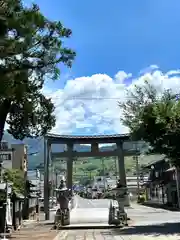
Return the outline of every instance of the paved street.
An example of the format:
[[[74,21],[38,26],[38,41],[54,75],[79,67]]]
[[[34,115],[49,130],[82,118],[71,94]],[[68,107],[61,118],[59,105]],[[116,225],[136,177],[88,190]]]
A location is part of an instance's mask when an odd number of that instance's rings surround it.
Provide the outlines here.
[[[131,219],[129,227],[121,229],[117,228],[111,229],[106,228],[102,229],[102,226],[107,226],[109,200],[91,200],[83,199],[77,196],[76,208],[72,210],[71,217],[71,226],[78,227],[82,226],[87,228],[83,230],[63,230],[60,234],[56,240],[64,239],[67,240],[94,240],[99,239],[108,240],[112,239],[117,240],[150,240],[154,239],[159,240],[176,240],[180,239],[180,230],[179,226],[180,218],[180,212],[173,212],[166,210],[153,208],[139,205],[135,203],[130,205],[132,206],[127,209],[128,215]],[[94,226],[95,229],[88,229],[88,226]],[[101,229],[97,229],[100,225]]]
[[[77,195],[75,207],[71,213],[71,227],[78,227],[78,229],[70,230],[67,229],[60,231],[58,235],[54,240],[102,240],[154,240],[152,239],[161,240],[176,240],[180,239],[180,227],[179,229],[180,221],[180,212],[173,212],[166,210],[142,206],[135,203],[131,203],[131,207],[127,208],[128,215],[131,219],[129,227],[121,229],[117,228],[107,229],[108,212],[109,200],[102,199],[98,200],[89,200],[81,198]],[[39,240],[41,236],[44,239],[50,236],[56,235],[52,232],[48,232],[48,227],[46,226],[47,230],[46,233],[41,232],[38,226],[38,231],[36,235]],[[51,222],[55,213],[55,209],[51,209]],[[20,237],[24,240],[23,235],[23,231]],[[80,229],[80,225],[84,227],[84,230]],[[99,225],[101,227],[98,229]]]
[[[83,224],[81,225],[88,224],[107,224],[108,220],[108,214],[109,200],[105,199],[94,200],[84,199],[78,196],[76,198],[76,207],[72,210],[71,215],[71,225],[74,225],[79,224],[77,225]]]
[[[143,226],[140,228],[128,228],[124,230],[116,229],[109,230],[105,229],[101,230],[95,229],[97,230],[76,230],[62,231],[56,239],[57,240],[155,240],[153,239],[160,240],[176,240],[180,239],[180,235],[176,232],[178,231],[172,232],[168,232],[169,228],[156,226],[152,227],[143,227]],[[177,225],[175,229],[178,229]]]
[[[103,224],[107,225],[108,219],[108,209],[110,201],[106,199],[92,200],[86,199],[80,198],[82,197],[77,196],[76,201],[76,205],[75,209],[72,210],[71,215],[71,223],[72,225],[81,224]],[[178,212],[172,212],[167,210],[161,209],[157,209],[149,207],[139,205],[135,203],[132,203],[130,208],[126,208],[128,215],[131,218],[133,225],[146,225],[154,223],[158,224],[170,222],[179,222],[180,218],[180,213]]]
[[[78,196],[77,197],[77,208],[108,208],[109,206],[110,201],[107,199],[85,199]]]
[[[159,224],[168,223],[175,223],[180,222],[180,212],[174,212],[162,209],[159,209],[143,206],[136,204],[131,204],[131,208],[127,209],[128,216],[132,219],[134,225],[138,226],[139,225]]]

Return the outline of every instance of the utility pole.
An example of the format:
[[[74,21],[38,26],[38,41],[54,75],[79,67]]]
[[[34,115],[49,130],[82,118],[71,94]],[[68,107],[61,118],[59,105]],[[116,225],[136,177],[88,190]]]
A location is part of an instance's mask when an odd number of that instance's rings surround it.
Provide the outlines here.
[[[7,240],[8,240],[5,235],[6,235],[7,223],[7,209],[8,205],[7,207],[8,203],[8,183],[6,178],[5,185],[5,197],[4,212],[4,238],[2,239]]]
[[[55,177],[55,185],[57,189],[58,187],[58,174],[56,170]]]
[[[104,189],[105,191],[105,182],[106,184],[105,177],[105,169],[104,158],[102,158],[102,163],[103,173],[103,177]]]
[[[118,178],[117,173],[117,158],[115,156],[114,162],[114,166],[116,178],[116,182]]]
[[[40,209],[40,205],[39,207],[40,203],[39,197],[40,199],[41,184],[40,185],[41,179],[40,172],[37,168],[36,173],[37,187],[37,192],[36,193],[37,197],[36,195],[37,199],[36,211],[37,215],[37,221],[39,221]]]
[[[140,189],[140,183],[139,174],[140,176],[139,167],[139,162],[138,155],[134,155],[136,156],[133,156],[133,160],[135,161],[136,167],[136,171],[137,185],[137,194],[139,197]]]
[[[139,164],[139,160],[138,155],[140,151],[139,152],[138,144],[139,143],[135,142],[135,156],[133,156],[133,158],[135,161],[136,166],[136,170],[137,184],[137,194],[139,197],[140,189],[140,177]]]
[[[179,186],[180,188],[179,183],[179,168],[177,167],[175,167],[175,172],[176,184],[177,192],[178,204],[178,208],[180,208],[180,192],[179,189],[180,191]]]
[[[0,160],[0,183],[3,183],[3,162],[4,161]]]
[[[90,175],[90,182],[92,178],[92,171],[89,171]]]

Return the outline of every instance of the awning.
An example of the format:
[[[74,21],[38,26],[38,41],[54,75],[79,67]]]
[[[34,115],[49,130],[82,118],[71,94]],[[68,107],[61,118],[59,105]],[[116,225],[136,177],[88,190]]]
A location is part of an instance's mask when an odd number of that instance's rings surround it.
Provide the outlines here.
[[[29,197],[32,198],[37,198],[37,195],[35,194],[30,194]]]
[[[23,195],[19,193],[14,193],[14,194],[17,199],[24,199],[25,198],[24,195]]]
[[[172,167],[168,169],[167,168],[166,172],[170,172],[175,171],[175,167]]]

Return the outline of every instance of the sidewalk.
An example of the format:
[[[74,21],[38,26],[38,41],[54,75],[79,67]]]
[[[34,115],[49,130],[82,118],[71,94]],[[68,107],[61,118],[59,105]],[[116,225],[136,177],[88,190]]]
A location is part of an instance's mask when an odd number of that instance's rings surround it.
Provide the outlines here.
[[[24,227],[20,229],[20,231],[13,232],[11,238],[15,239],[28,240],[44,240],[42,239],[52,240],[57,236],[58,232],[55,230],[50,230],[52,229],[52,225],[39,223],[31,222],[33,223],[30,223]]]
[[[20,230],[12,233],[12,237],[11,238],[19,240],[42,240],[53,240],[59,233],[60,232],[53,229],[52,231],[52,228],[54,224],[54,216],[52,219],[48,220],[44,220],[44,213],[41,213],[40,216],[40,221],[38,222],[35,220],[27,220],[23,222],[22,227]],[[56,212],[57,207],[52,208],[54,209],[50,209],[50,212]],[[74,206],[72,205],[71,209],[73,209]]]
[[[159,203],[150,201],[147,201],[142,204],[144,206],[148,206],[154,208],[158,208],[171,211],[180,211],[180,209],[175,207],[170,207],[164,204]]]

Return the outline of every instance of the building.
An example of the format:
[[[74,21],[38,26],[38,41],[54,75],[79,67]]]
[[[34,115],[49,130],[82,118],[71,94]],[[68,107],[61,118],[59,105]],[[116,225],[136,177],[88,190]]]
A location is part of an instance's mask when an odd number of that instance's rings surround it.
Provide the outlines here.
[[[12,144],[10,148],[9,145],[7,141],[2,141],[0,144],[0,162],[5,169],[19,169],[23,171],[25,174],[27,171],[28,162],[27,157],[27,146],[24,144]]]
[[[147,201],[150,203],[156,203],[176,207],[178,206],[177,190],[176,177],[175,168],[171,166],[170,162],[166,159],[165,158],[158,160],[144,167],[144,171],[148,172],[149,174],[148,182],[145,184],[146,194]]]
[[[107,180],[105,176],[94,176],[93,185],[92,187],[101,190],[99,191],[103,191],[108,188],[108,184]]]
[[[12,168],[13,154],[13,149],[9,147],[8,142],[4,141],[3,140],[0,144],[0,163],[2,164],[3,168],[10,169]]]
[[[128,191],[134,195],[132,196],[137,196],[137,195],[141,190],[143,187],[144,181],[145,183],[148,179],[148,176],[146,175],[142,176],[144,177],[140,176],[128,176],[126,179],[127,183]],[[139,186],[139,190],[138,188]]]
[[[12,144],[11,146],[13,150],[12,161],[12,168],[15,169],[19,169],[23,171],[25,174],[27,171],[28,166],[27,151],[27,145],[23,144]]]
[[[126,179],[128,191],[136,197],[138,193],[139,189],[138,191],[138,181],[140,190],[143,186],[144,182],[146,182],[148,180],[148,176],[146,174],[145,177],[144,175],[142,179],[141,176],[138,176],[138,179],[137,176],[127,176]],[[116,187],[117,180],[113,179],[107,179],[108,185],[111,189],[112,188]]]

